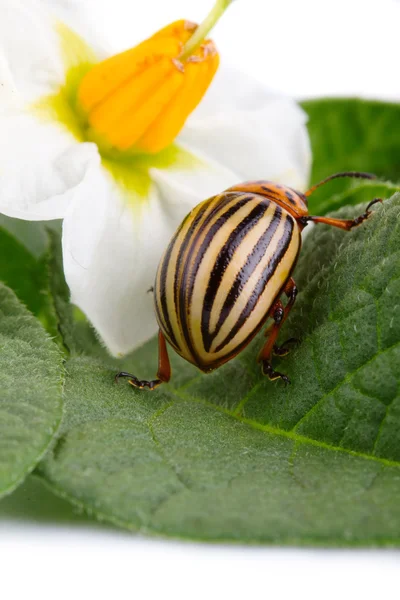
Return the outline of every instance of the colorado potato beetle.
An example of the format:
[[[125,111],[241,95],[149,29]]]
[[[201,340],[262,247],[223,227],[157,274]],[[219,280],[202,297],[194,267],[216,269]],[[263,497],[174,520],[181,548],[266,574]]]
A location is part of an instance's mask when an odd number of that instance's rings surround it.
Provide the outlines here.
[[[171,371],[166,342],[182,357],[207,374],[235,357],[254,338],[269,316],[274,321],[265,333],[267,338],[257,357],[264,373],[272,380],[279,378],[289,383],[287,376],[274,370],[271,362],[273,354],[282,355],[287,354],[287,344],[276,346],[277,336],[296,299],[297,287],[291,275],[296,264],[301,247],[301,230],[310,222],[327,224],[348,231],[369,218],[371,206],[382,199],[377,198],[370,202],[363,214],[352,220],[310,216],[308,212],[307,199],[319,187],[335,178],[346,177],[373,179],[374,175],[357,172],[345,172],[330,176],[312,187],[304,194],[285,186],[267,181],[252,181],[239,184],[197,205],[181,223],[160,261],[153,290],[156,315],[159,327],[159,360],[157,378],[150,381],[140,380],[130,373],[120,372],[115,378],[127,377],[133,387],[154,389],[162,383],[170,381]],[[280,298],[283,293],[288,298],[285,306]]]

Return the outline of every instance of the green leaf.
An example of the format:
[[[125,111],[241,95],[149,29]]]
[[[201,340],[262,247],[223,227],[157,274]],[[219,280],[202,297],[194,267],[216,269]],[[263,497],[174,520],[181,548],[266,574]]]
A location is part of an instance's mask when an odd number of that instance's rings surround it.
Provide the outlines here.
[[[31,522],[67,524],[69,527],[74,526],[86,526],[95,525],[95,522],[91,520],[85,515],[74,507],[70,503],[55,496],[53,492],[48,489],[43,479],[37,477],[31,473],[25,480],[13,493],[3,498],[0,503],[0,523],[11,520],[21,522]]]
[[[60,424],[62,412],[62,397],[63,369],[61,355],[57,347],[39,323],[18,300],[12,291],[0,283],[0,459],[0,496],[10,493],[26,476],[43,456]]]
[[[341,171],[361,171],[374,173],[382,180],[400,181],[400,105],[397,104],[357,99],[325,99],[302,102],[302,105],[309,117],[308,125],[313,155],[312,183],[316,183],[328,176]],[[331,182],[309,197],[310,214],[325,214],[349,203],[355,204],[382,194],[382,186],[373,184],[370,190],[366,185],[365,194],[361,196],[348,194],[341,197],[336,196],[342,192],[358,186],[358,182],[344,179]],[[399,186],[393,186],[392,191],[399,191]]]
[[[321,225],[310,232],[294,276],[301,291],[281,338],[299,336],[303,342],[278,367],[292,377],[291,387],[263,378],[255,361],[262,335],[236,359],[206,377],[172,353],[173,375],[172,382],[151,393],[133,389],[125,382],[114,385],[115,365],[98,358],[74,357],[68,363],[65,393],[65,416],[59,440],[40,466],[40,473],[56,493],[94,515],[130,529],[192,539],[331,545],[400,545],[400,539],[400,266],[400,194],[380,206],[366,223],[349,233]],[[157,360],[155,340],[133,355],[131,368],[141,377],[154,376]],[[360,213],[359,208],[345,211],[347,215]]]
[[[52,336],[58,336],[55,311],[49,289],[49,231],[57,232],[61,229],[59,222],[32,222],[15,219],[0,215],[0,280],[14,291],[18,297],[40,321]]]
[[[63,269],[63,263],[60,232],[52,230],[48,232],[50,240],[49,256],[48,260],[49,274],[49,287],[53,301],[58,327],[60,333],[65,347],[70,354],[78,354],[87,353],[92,355],[107,356],[106,350],[102,347],[97,339],[93,329],[83,315],[70,302],[70,292],[65,280]]]
[[[19,298],[30,310],[36,314],[40,314],[48,301],[46,294],[47,280],[47,276],[45,260],[41,257],[37,258],[28,251],[24,245],[23,245],[6,230],[0,227],[0,255],[2,258],[0,261],[0,280],[13,289]]]
[[[46,253],[48,246],[48,240],[47,229],[51,224],[56,225],[57,221],[48,222],[32,221],[26,221],[21,219],[13,218],[0,214],[0,226],[2,230],[5,230],[12,236],[22,245],[23,245],[30,254],[37,259],[41,257]]]

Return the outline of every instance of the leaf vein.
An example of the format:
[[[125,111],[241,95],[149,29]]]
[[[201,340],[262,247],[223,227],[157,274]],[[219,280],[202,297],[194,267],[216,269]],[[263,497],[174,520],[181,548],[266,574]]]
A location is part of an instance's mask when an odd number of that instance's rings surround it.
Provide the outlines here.
[[[262,424],[256,421],[238,416],[236,413],[225,408],[202,399],[194,398],[183,393],[178,395],[184,400],[204,405],[229,416],[240,422],[267,433],[284,437],[300,443],[307,444],[334,452],[343,453],[379,463],[387,466],[396,467],[400,467],[400,461],[396,461],[379,457],[342,447],[329,444],[325,442],[308,437],[297,433],[293,430],[286,430],[278,428],[268,424]]]
[[[367,366],[374,361],[377,357],[382,355],[396,347],[399,346],[399,342],[395,342],[395,343],[388,347],[375,353],[373,357],[358,367],[354,370],[346,374],[343,380],[338,383],[333,389],[323,396],[314,404],[312,408],[307,411],[303,416],[290,431],[295,431],[319,406],[322,403],[330,396],[335,393],[339,388],[345,384],[351,384],[351,380],[353,376],[357,374],[360,370]]]

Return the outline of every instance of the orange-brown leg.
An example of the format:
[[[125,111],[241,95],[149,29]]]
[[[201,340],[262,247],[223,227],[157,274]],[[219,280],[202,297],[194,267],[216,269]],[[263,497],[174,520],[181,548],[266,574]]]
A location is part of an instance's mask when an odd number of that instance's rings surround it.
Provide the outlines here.
[[[263,373],[273,380],[280,378],[287,383],[290,383],[289,378],[284,374],[274,371],[271,364],[272,354],[274,353],[282,356],[288,352],[283,346],[279,347],[275,344],[277,338],[281,327],[286,319],[292,308],[297,295],[297,288],[294,281],[291,277],[286,284],[283,290],[289,300],[285,308],[281,301],[277,300],[271,308],[269,315],[275,322],[268,328],[266,332],[267,339],[258,356],[258,362],[261,362]],[[285,342],[288,343],[295,341],[293,338]]]
[[[149,381],[144,380],[140,380],[135,376],[126,372],[119,372],[115,377],[115,382],[118,382],[120,377],[129,377],[128,382],[134,387],[141,389],[147,388],[152,391],[160,385],[169,381],[171,376],[171,368],[165,338],[160,329],[159,331],[158,338],[158,348],[159,352],[158,365],[157,379]]]
[[[299,339],[295,338],[290,338],[284,341],[280,346],[274,345],[273,352],[274,355],[282,357],[287,355],[290,351],[290,345],[295,345],[299,343]]]
[[[309,216],[301,217],[298,219],[304,226],[308,222],[321,223],[329,225],[343,229],[348,231],[357,226],[367,219],[368,219],[371,214],[370,208],[375,204],[384,201],[380,198],[376,198],[371,202],[369,203],[366,210],[363,214],[356,218],[351,220],[330,218],[328,217]]]

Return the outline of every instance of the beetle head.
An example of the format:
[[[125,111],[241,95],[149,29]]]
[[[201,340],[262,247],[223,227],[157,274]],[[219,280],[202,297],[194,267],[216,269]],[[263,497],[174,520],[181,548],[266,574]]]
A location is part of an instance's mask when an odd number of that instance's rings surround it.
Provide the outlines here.
[[[246,193],[251,193],[263,196],[274,202],[282,207],[294,217],[296,218],[308,215],[307,199],[305,195],[286,186],[265,180],[259,180],[255,181],[251,181],[238,184],[225,191],[236,191]]]
[[[246,182],[238,184],[225,191],[234,191],[246,193],[252,193],[266,197],[287,210],[294,218],[299,218],[308,216],[308,197],[317,189],[321,186],[334,179],[346,177],[366,179],[376,179],[375,175],[363,172],[341,172],[328,177],[313,186],[307,191],[304,194],[286,186],[265,180],[259,180]]]

